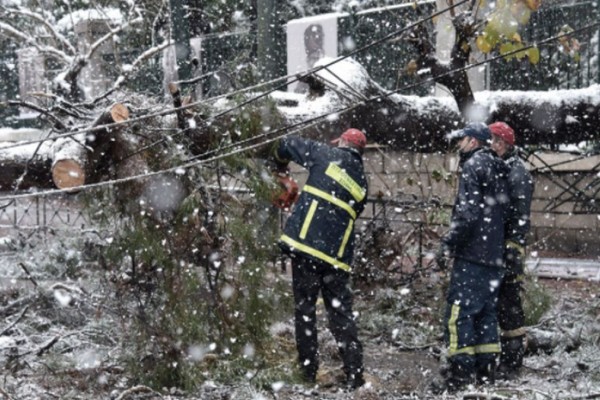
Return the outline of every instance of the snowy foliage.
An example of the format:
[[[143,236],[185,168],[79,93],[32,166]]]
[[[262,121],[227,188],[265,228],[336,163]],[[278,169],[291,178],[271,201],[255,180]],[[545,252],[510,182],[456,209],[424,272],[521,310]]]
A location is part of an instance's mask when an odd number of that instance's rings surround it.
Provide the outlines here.
[[[117,25],[122,23],[124,19],[121,10],[111,7],[101,9],[93,8],[81,10],[77,10],[57,21],[56,26],[57,29],[63,32],[71,32],[78,23],[85,20],[104,20],[113,25]]]

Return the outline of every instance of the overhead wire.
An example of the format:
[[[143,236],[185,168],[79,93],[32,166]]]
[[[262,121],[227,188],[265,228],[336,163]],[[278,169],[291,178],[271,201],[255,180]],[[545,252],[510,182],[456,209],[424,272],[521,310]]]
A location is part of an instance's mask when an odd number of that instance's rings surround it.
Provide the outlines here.
[[[262,98],[266,97],[270,94],[278,90],[324,69],[329,71],[329,67],[344,60],[375,46],[383,43],[412,29],[417,26],[435,18],[471,0],[462,0],[444,9],[437,11],[430,15],[391,33],[383,37],[356,49],[325,64],[319,65],[301,73],[290,74],[284,77],[274,79],[270,82],[276,82],[282,79],[286,79],[284,83],[264,92],[222,112],[210,116],[207,120],[212,120],[220,117],[243,107]],[[234,96],[230,92],[229,94],[218,96],[217,98]],[[196,103],[190,103],[184,107],[189,107],[206,101]],[[159,140],[155,144],[161,143],[165,140]],[[260,86],[267,85],[269,83],[261,83]],[[172,136],[175,136],[183,132],[179,132]],[[182,106],[176,110],[184,109]],[[336,75],[330,71],[331,75]]]
[[[290,127],[284,127],[272,132],[266,133],[231,144],[224,148],[237,148],[227,153],[221,154],[217,154],[211,157],[198,160],[197,157],[211,155],[223,150],[223,148],[208,152],[202,155],[189,158],[186,163],[165,169],[143,174],[117,179],[66,189],[55,189],[33,193],[28,193],[10,196],[0,197],[0,201],[20,198],[62,193],[67,193],[79,190],[89,189],[128,182],[134,180],[152,177],[166,173],[172,172],[215,161],[260,147],[279,139],[305,129],[302,125],[314,124],[331,115],[346,112],[365,103],[365,101],[361,101],[339,110],[319,115],[308,120],[302,121],[291,126],[298,129],[285,133]],[[595,23],[583,27],[567,34],[558,35],[538,42],[520,49],[502,54],[483,61],[461,67],[417,83],[409,85],[370,99],[367,101],[375,101],[392,95],[402,90],[424,84],[454,73],[464,71],[498,59],[513,55],[529,48],[545,44],[564,36],[568,36],[578,32],[600,25],[600,23]],[[268,135],[272,137],[257,143],[249,145],[246,147],[239,147],[258,138],[263,138]],[[281,131],[285,132],[279,135],[273,133]]]
[[[345,108],[335,110],[311,119],[310,123],[316,119],[323,119],[335,114],[346,112],[366,103],[380,100],[406,90],[421,86],[430,83],[435,83],[438,79],[460,72],[466,71],[473,68],[500,60],[500,59],[514,55],[528,49],[546,44],[561,38],[565,36],[569,36],[574,34],[600,25],[600,21],[577,29],[572,32],[554,36],[534,43],[516,50],[497,55],[488,59],[463,66],[426,79],[412,84],[407,85],[380,95],[350,105]],[[266,132],[222,147],[197,156],[189,158],[194,159],[228,149],[234,147],[272,135],[274,132]]]
[[[513,51],[504,53],[490,58],[486,60],[467,65],[424,80],[369,99],[352,104],[344,108],[316,116],[310,119],[266,133],[242,140],[200,155],[189,158],[184,164],[148,173],[85,185],[67,189],[54,189],[32,193],[27,193],[0,197],[0,201],[21,198],[71,192],[80,190],[89,189],[118,184],[140,179],[148,178],[159,175],[180,170],[215,161],[260,147],[307,128],[301,125],[314,125],[329,116],[349,111],[368,102],[380,100],[404,90],[435,81],[440,78],[479,66],[496,61],[502,58],[511,56],[528,49],[546,44],[565,36],[570,36],[584,30],[600,26],[600,22],[587,25],[571,32],[554,36]],[[247,143],[267,136],[271,136],[260,142],[243,147]],[[214,154],[228,149],[234,149],[228,153]],[[198,157],[209,157],[198,160]],[[276,132],[283,132],[281,135]]]
[[[228,145],[227,148],[231,148],[238,147],[227,153],[221,154],[214,154],[218,151],[207,152],[202,155],[189,158],[186,163],[153,172],[90,184],[83,185],[78,187],[66,189],[54,189],[32,193],[27,193],[0,197],[0,201],[39,196],[63,193],[67,193],[80,190],[90,189],[129,182],[135,180],[147,178],[172,172],[178,173],[178,170],[184,170],[198,165],[207,164],[230,156],[248,151],[262,146],[308,128],[301,125],[315,125],[325,118],[331,115],[346,112],[365,103],[361,101],[339,110],[316,116],[308,120],[302,121],[290,126],[284,127],[272,132],[259,135]],[[432,82],[446,75],[470,69],[481,65],[488,62],[492,62],[504,57],[512,55],[531,47],[544,44],[566,35],[560,35],[536,43],[526,47],[491,58],[487,60],[468,65],[425,80],[370,99],[367,101],[374,101],[391,95],[397,92],[416,85]],[[245,144],[258,138],[263,138],[267,135],[272,136],[258,143],[248,145],[244,147]],[[583,30],[600,25],[600,23],[596,23],[577,29]],[[206,157],[207,155],[213,157],[196,159],[201,156]],[[291,127],[296,129],[290,131]],[[284,132],[278,135],[277,132]],[[570,35],[577,32],[571,32]]]
[[[251,91],[264,86],[270,86],[283,80],[285,82],[274,87],[233,107],[215,115],[210,116],[208,120],[217,118],[267,96],[271,93],[298,81],[321,70],[329,67],[335,64],[375,46],[387,41],[419,25],[435,18],[471,0],[462,0],[444,9],[435,12],[430,15],[391,33],[379,39],[373,41],[346,54],[338,57],[328,63],[311,68],[305,71],[280,77],[232,92],[206,99],[151,114],[138,117],[119,122],[95,126],[60,134],[44,140],[40,139],[20,142],[3,148],[6,149],[44,141],[73,136],[78,134],[116,128],[122,125],[127,125],[153,118],[163,116],[204,104],[213,102],[220,99]]]

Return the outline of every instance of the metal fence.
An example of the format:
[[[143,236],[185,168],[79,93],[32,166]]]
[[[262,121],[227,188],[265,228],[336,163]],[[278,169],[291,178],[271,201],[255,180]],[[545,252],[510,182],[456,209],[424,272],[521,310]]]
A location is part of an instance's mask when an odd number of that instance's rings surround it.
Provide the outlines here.
[[[6,201],[0,204],[0,229],[4,230],[19,229],[39,229],[43,228],[64,229],[88,229],[91,225],[89,220],[85,215],[79,202],[76,198],[55,195],[53,196],[39,196],[28,198],[22,198]]]

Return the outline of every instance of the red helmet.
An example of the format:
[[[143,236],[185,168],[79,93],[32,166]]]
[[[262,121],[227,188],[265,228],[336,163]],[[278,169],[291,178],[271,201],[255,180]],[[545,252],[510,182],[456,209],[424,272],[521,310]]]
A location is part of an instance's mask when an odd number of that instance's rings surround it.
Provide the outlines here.
[[[331,141],[332,144],[337,144],[342,138],[356,147],[363,150],[367,143],[366,137],[364,133],[359,130],[354,128],[350,128],[344,132],[341,136]]]
[[[513,146],[515,142],[515,138],[514,131],[509,125],[503,122],[495,122],[488,126],[492,135],[496,136],[500,138],[508,144]]]

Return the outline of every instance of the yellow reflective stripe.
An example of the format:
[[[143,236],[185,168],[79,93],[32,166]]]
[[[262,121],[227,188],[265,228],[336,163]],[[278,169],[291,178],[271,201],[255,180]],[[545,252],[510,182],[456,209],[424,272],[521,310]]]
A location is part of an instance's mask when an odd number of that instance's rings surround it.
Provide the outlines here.
[[[477,345],[475,347],[475,353],[477,354],[490,353],[498,353],[501,351],[500,344],[498,343],[491,343],[493,344],[489,344]]]
[[[508,248],[513,248],[517,250],[522,256],[525,255],[525,251],[524,247],[517,243],[513,241],[509,241],[505,242],[505,247]]]
[[[365,197],[366,193],[365,189],[353,180],[344,170],[334,163],[330,163],[325,173],[327,175],[333,179],[348,191],[352,195],[354,199],[358,202],[362,201]]]
[[[506,338],[510,338],[522,336],[526,335],[526,329],[525,327],[521,327],[516,329],[503,331],[501,333],[501,337]]]
[[[454,303],[451,308],[451,314],[448,322],[448,326],[450,338],[449,342],[449,355],[457,353],[458,343],[458,336],[456,323],[460,310],[460,306]]]
[[[451,356],[459,354],[462,354],[475,355],[476,352],[474,347],[472,346],[467,346],[469,347],[464,347],[459,349],[449,350],[448,355]]]
[[[357,217],[355,210],[347,203],[321,190],[309,185],[305,185],[302,191],[312,194],[325,200],[347,211],[351,216],[353,220]]]
[[[341,269],[345,271],[350,272],[352,267],[335,259],[320,251],[296,241],[288,236],[283,234],[280,239],[280,240],[286,243],[295,249],[312,256],[316,258],[326,262],[332,265],[333,267]]]
[[[305,239],[310,225],[311,223],[317,208],[318,204],[317,200],[313,200],[309,208],[309,210],[303,223],[299,236],[301,239]]]
[[[337,255],[338,257],[342,257],[346,246],[352,232],[353,228],[353,220],[349,220],[349,222],[344,235],[342,243],[338,251]]]

